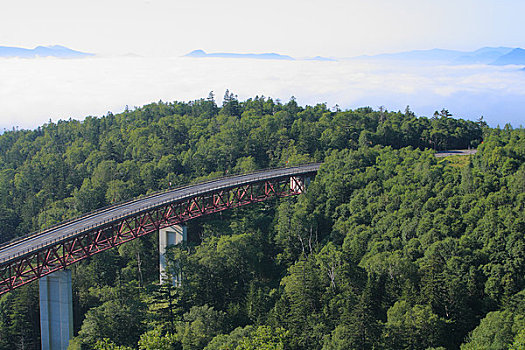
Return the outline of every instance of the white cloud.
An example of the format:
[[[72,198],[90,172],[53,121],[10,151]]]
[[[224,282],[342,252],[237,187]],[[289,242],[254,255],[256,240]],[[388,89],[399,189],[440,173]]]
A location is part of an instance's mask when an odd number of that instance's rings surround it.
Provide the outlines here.
[[[154,101],[191,100],[206,97],[210,89],[214,91],[219,103],[226,88],[239,95],[240,99],[263,95],[287,101],[293,94],[302,105],[326,102],[329,107],[337,104],[344,108],[354,108],[367,105],[376,108],[381,105],[391,110],[404,109],[407,104],[418,114],[430,116],[435,111],[447,107],[453,114],[474,120],[483,114],[491,125],[510,123],[514,125],[525,124],[525,72],[512,68],[485,66],[412,66],[356,61],[323,62],[313,61],[278,61],[222,59],[164,58],[144,58],[115,57],[75,60],[47,59],[0,59],[0,127],[10,128],[14,126],[33,128],[52,119],[82,118],[88,115],[101,115],[109,111],[116,113],[122,111],[126,105],[139,106]]]

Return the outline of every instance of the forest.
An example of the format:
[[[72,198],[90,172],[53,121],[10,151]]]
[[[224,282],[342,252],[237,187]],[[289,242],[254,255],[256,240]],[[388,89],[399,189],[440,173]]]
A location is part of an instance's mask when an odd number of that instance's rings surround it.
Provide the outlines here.
[[[171,272],[183,274],[181,287],[158,283],[158,237],[152,234],[72,265],[75,338],[71,340],[69,349],[217,350],[222,349],[525,349],[525,129],[509,126],[491,128],[481,119],[473,122],[454,117],[444,108],[429,118],[416,116],[407,105],[405,111],[365,108],[342,110],[321,104],[301,107],[293,97],[286,103],[262,96],[241,101],[227,90],[220,107],[213,96],[190,102],[158,102],[99,117],[51,122],[33,130],[9,130],[0,135],[0,244],[96,209],[156,191],[225,175],[322,161],[321,169],[304,194],[227,211],[188,222],[188,242],[168,249]],[[0,296],[0,349],[40,349],[38,282]],[[476,155],[435,158],[436,150],[477,148]]]

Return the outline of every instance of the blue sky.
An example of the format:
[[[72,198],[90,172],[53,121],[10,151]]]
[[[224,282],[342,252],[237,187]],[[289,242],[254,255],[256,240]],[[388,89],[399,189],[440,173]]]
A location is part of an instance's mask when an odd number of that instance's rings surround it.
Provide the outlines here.
[[[46,44],[59,44],[85,51],[108,54],[118,54],[132,52],[143,55],[180,55],[198,48],[210,51],[253,52],[278,52],[295,56],[336,56],[340,57],[418,49],[440,48],[469,50],[487,46],[525,47],[525,22],[522,17],[525,12],[525,1],[519,0],[344,0],[271,0],[261,1],[239,0],[194,0],[190,1],[170,0],[25,0],[8,2],[2,5],[2,20],[0,24],[0,45],[31,47]]]

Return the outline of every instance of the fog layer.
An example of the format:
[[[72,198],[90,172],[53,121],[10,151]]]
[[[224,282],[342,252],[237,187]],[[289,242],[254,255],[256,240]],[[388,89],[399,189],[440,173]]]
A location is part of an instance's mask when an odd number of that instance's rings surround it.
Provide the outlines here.
[[[525,71],[516,66],[503,67],[482,65],[463,66],[435,65],[422,65],[352,60],[331,62],[313,61],[280,61],[210,58],[186,58],[99,57],[73,60],[51,58],[35,59],[0,59],[0,127],[10,129],[15,127],[32,129],[52,119],[82,119],[87,115],[100,116],[109,112],[120,113],[126,105],[130,108],[157,101],[185,101],[208,97],[209,91],[215,91],[217,103],[221,104],[224,91],[228,89],[238,95],[241,100],[258,95],[281,99],[284,103],[294,95],[300,105],[324,103],[329,107],[337,105],[343,109],[369,106],[376,108],[383,106],[389,110],[404,110],[407,105],[418,115],[431,116],[435,110],[447,109],[455,116],[474,120],[482,116],[492,126],[510,123],[516,127],[525,123]]]

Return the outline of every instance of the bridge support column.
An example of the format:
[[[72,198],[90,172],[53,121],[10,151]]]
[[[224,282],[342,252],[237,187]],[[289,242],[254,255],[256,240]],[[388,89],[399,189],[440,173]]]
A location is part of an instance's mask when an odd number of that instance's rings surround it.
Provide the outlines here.
[[[183,242],[187,241],[187,226],[179,225],[175,225],[173,226],[167,227],[159,230],[159,257],[160,266],[159,264],[160,276],[160,284],[169,282],[169,276],[167,275],[166,250],[167,246],[176,245]],[[182,276],[179,274],[173,276],[172,282],[174,286],[180,286],[181,284]]]
[[[303,178],[305,177],[291,177],[290,180],[290,189],[298,193],[303,193],[303,192],[310,183],[310,179],[309,177]]]
[[[304,190],[304,180],[298,177],[290,177],[290,189],[293,191],[300,193],[302,193],[302,190]]]
[[[70,340],[73,336],[73,318],[71,270],[62,270],[43,277],[39,281],[40,309],[40,321],[42,350],[66,350]]]

